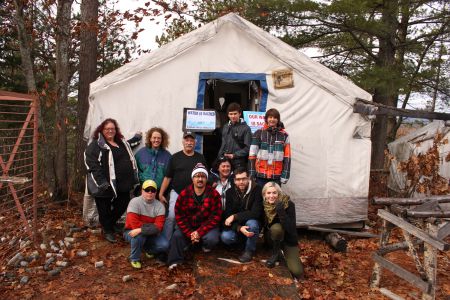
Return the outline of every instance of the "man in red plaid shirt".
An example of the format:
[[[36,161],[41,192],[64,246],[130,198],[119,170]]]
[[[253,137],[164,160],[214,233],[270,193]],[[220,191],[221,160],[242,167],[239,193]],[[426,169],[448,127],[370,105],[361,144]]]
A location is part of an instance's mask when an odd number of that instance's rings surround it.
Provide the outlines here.
[[[172,269],[184,261],[184,250],[191,244],[202,243],[203,252],[209,252],[219,241],[219,226],[221,219],[222,210],[221,197],[217,191],[207,184],[208,174],[206,167],[200,163],[194,167],[191,176],[193,183],[181,191],[176,202],[175,209],[175,216],[177,227],[172,237],[168,257],[168,261],[169,269]]]

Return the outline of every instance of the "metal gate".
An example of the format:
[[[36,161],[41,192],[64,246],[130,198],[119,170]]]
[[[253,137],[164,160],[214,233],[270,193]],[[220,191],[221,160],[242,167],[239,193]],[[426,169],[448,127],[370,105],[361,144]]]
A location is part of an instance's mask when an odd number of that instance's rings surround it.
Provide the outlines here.
[[[36,97],[24,94],[0,91],[0,261],[14,254],[18,249],[23,248],[32,243],[36,235],[37,219],[37,205],[36,201],[37,179],[37,160],[38,122],[37,118],[38,102]]]

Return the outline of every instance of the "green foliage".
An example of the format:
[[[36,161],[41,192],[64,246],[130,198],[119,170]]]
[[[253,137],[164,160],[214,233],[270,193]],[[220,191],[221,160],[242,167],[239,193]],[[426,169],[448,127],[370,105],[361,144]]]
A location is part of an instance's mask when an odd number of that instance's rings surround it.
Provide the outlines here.
[[[160,37],[156,37],[156,41],[159,46],[161,46],[170,42],[184,34],[193,30],[197,28],[196,27],[193,22],[184,18],[179,18],[181,19],[175,19],[166,29],[166,33],[163,33]]]

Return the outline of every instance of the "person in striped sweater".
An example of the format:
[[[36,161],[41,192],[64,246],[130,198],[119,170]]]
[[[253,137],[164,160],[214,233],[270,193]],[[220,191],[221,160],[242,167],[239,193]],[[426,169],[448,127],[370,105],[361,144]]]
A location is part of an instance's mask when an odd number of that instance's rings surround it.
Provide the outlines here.
[[[250,176],[255,179],[260,186],[264,186],[268,182],[274,181],[279,184],[287,184],[290,174],[291,154],[289,136],[285,130],[283,124],[280,120],[280,114],[278,110],[272,108],[267,111],[265,115],[265,123],[262,129],[257,130],[253,135],[249,154],[249,168]]]
[[[157,184],[152,180],[145,180],[142,185],[142,192],[141,196],[133,198],[128,205],[126,219],[124,235],[124,239],[131,243],[131,253],[129,258],[131,262],[132,267],[139,270],[141,267],[140,257],[143,249],[147,257],[152,258],[154,255],[166,252],[169,246],[168,242],[164,235],[160,234],[164,225],[165,217],[165,207],[161,202],[155,199],[157,190]]]

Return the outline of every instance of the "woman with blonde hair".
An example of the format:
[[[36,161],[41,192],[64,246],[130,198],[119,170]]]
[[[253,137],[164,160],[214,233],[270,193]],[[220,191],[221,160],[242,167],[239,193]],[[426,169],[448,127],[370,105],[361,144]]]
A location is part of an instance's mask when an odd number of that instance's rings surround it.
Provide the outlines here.
[[[296,226],[295,206],[288,196],[282,193],[280,186],[274,182],[269,182],[264,185],[262,192],[266,226],[266,237],[272,245],[272,255],[266,262],[266,267],[273,268],[283,255],[281,251],[282,247],[288,269],[296,279],[303,279],[303,267],[299,257],[298,240]]]

